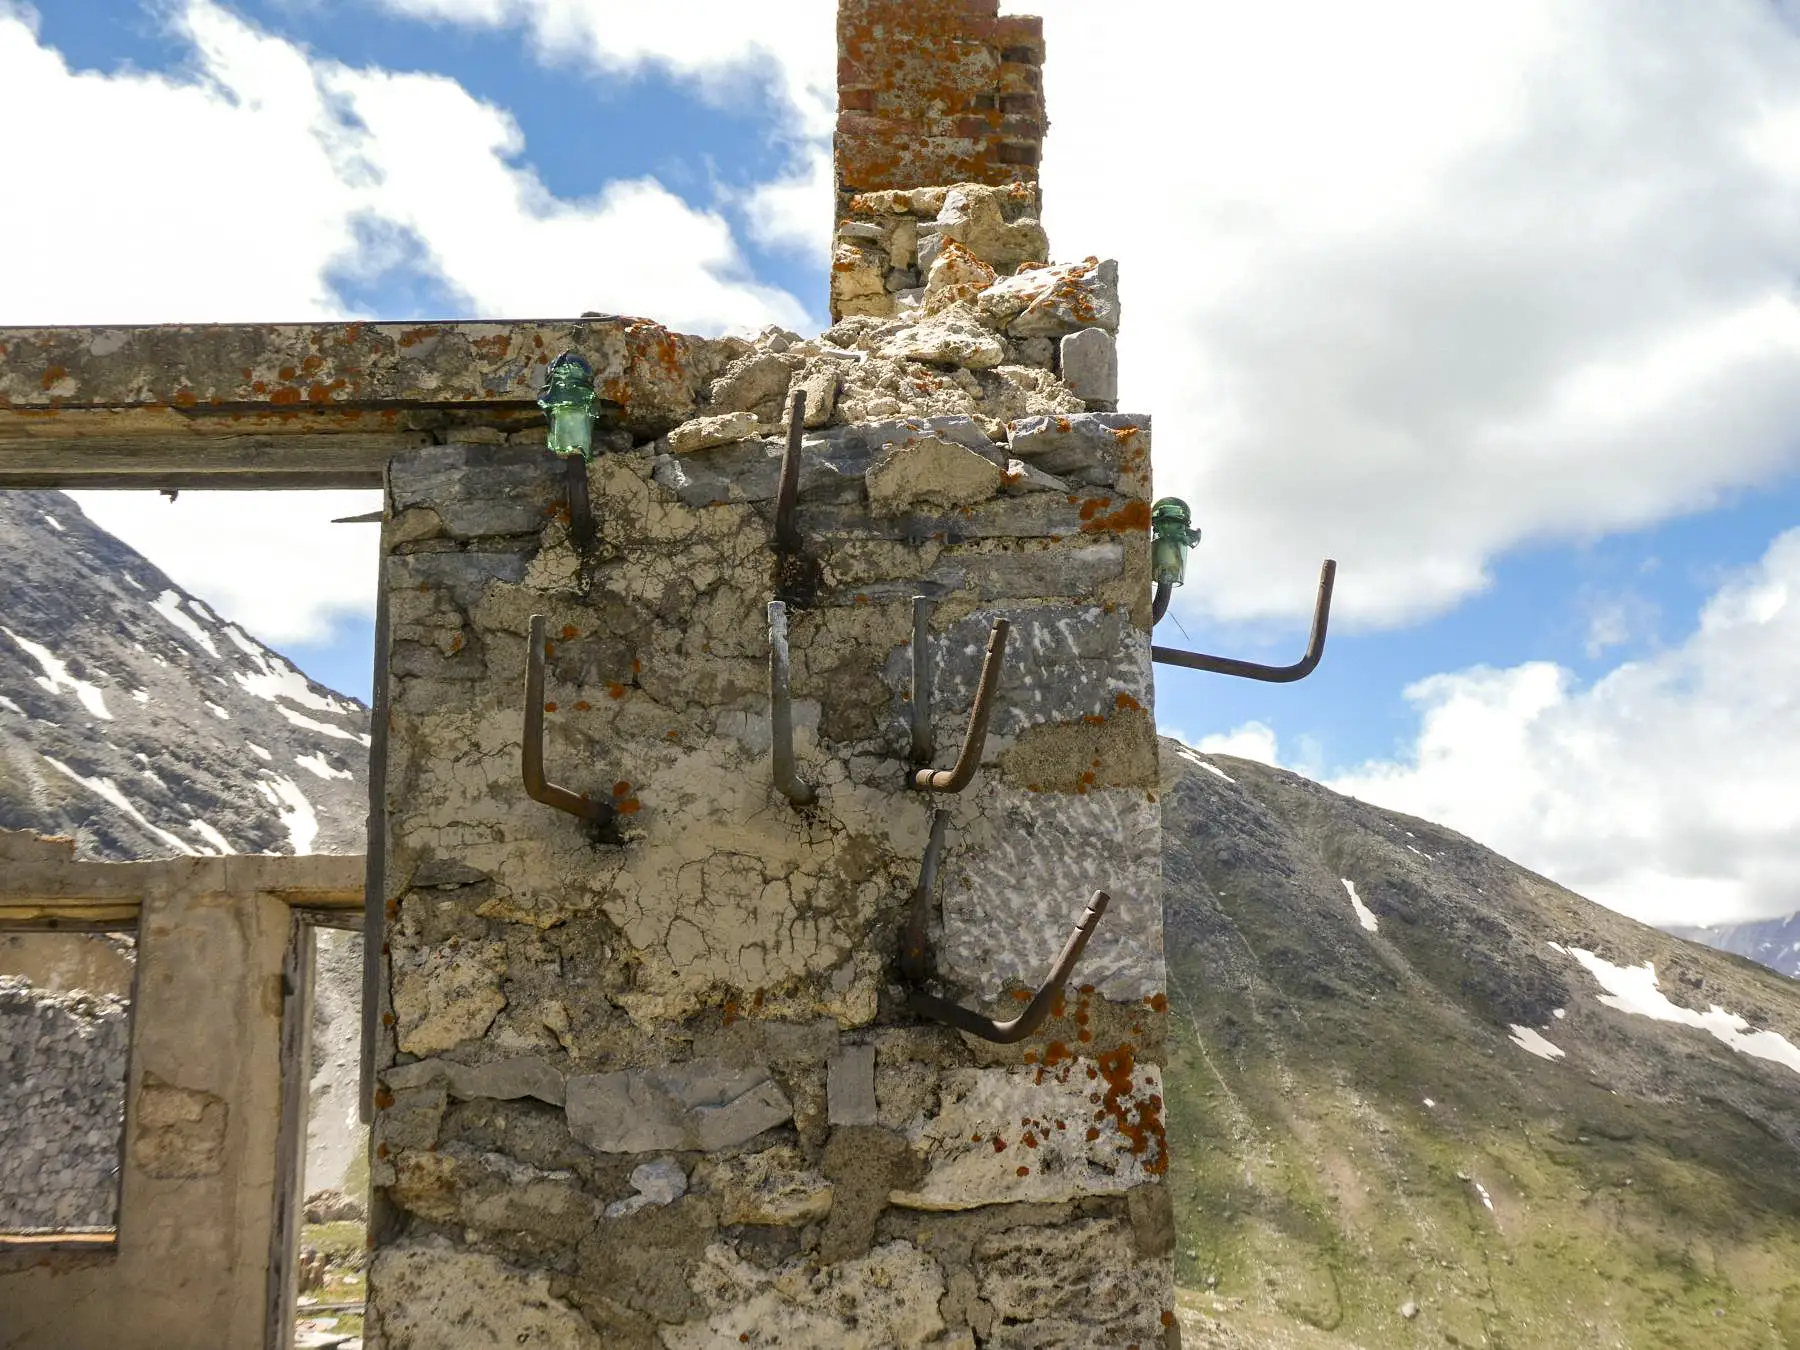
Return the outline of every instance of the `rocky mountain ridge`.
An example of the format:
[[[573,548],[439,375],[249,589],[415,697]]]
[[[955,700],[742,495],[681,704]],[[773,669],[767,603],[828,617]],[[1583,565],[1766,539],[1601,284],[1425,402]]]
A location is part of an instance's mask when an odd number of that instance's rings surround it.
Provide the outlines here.
[[[74,500],[61,492],[0,493],[0,827],[74,836],[81,858],[123,860],[191,854],[361,852],[366,812],[368,709],[310,680],[281,655],[217,615],[133,550],[89,521]]]
[[[1666,930],[1677,936],[1756,961],[1789,976],[1800,978],[1800,911],[1785,917],[1739,924],[1704,927],[1670,927]]]

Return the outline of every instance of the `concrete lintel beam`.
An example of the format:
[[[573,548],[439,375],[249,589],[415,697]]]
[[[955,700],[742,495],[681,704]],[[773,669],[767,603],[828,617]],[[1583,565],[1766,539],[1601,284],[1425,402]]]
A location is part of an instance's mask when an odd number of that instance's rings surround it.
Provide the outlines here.
[[[348,323],[0,328],[0,486],[364,486],[377,484],[387,457],[471,424],[508,432],[542,425],[536,399],[546,365],[562,350],[577,350],[594,366],[604,420],[644,441],[687,419],[708,382],[743,344],[685,336],[640,318],[604,317],[591,319],[424,323]]]

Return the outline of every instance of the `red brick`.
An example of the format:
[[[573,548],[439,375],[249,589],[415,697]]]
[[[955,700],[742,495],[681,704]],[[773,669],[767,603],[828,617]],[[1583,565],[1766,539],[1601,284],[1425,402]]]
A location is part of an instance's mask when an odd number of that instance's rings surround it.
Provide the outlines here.
[[[872,113],[876,112],[876,90],[868,88],[840,88],[838,101],[840,111],[849,111]]]

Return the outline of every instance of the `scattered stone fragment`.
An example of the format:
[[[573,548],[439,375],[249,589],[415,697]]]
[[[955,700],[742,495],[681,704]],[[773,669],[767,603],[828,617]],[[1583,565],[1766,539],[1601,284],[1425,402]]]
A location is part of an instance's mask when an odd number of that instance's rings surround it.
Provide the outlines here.
[[[746,411],[782,397],[788,390],[790,378],[789,364],[778,353],[766,351],[746,357],[734,363],[723,376],[710,385],[710,401],[713,407],[721,412]]]
[[[1014,338],[1057,337],[1093,326],[1115,332],[1119,326],[1120,310],[1116,262],[1090,257],[1082,262],[1027,270],[1002,279],[982,293],[976,304],[983,321],[993,327],[1002,327]]]
[[[1003,207],[1012,203],[1009,188],[966,183],[949,188],[936,220],[939,236],[947,241],[954,241],[1001,273],[1010,272],[1023,263],[1047,261],[1049,243],[1039,220],[1029,217],[1008,221]]]
[[[971,314],[959,309],[941,313],[917,325],[906,327],[886,339],[877,350],[877,355],[895,360],[906,360],[978,370],[989,369],[1002,363],[1007,355],[1005,343],[981,325]]]
[[[668,1205],[685,1194],[688,1188],[687,1174],[674,1158],[661,1158],[634,1168],[629,1179],[637,1194],[608,1205],[603,1214],[608,1220],[625,1217],[647,1207]]]
[[[756,414],[746,411],[728,413],[697,418],[683,424],[670,432],[667,439],[670,451],[675,454],[688,454],[744,440],[754,435],[758,425]]]
[[[877,1105],[874,1082],[876,1055],[875,1046],[866,1044],[843,1045],[829,1063],[827,1086],[829,1123],[833,1125],[873,1125],[877,1123]]]
[[[924,287],[924,302],[927,312],[934,312],[958,301],[971,300],[997,280],[994,269],[954,240],[947,240],[932,262]]]

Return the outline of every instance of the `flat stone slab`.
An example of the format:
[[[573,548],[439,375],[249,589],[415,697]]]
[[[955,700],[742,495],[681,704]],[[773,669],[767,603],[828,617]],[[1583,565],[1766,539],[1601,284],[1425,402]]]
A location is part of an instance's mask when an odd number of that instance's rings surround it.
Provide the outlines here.
[[[739,1067],[720,1062],[695,1061],[684,1064],[571,1077],[567,1082],[566,1109],[571,1132],[583,1143],[601,1152],[710,1151],[734,1147],[792,1118],[792,1105],[763,1067]]]

